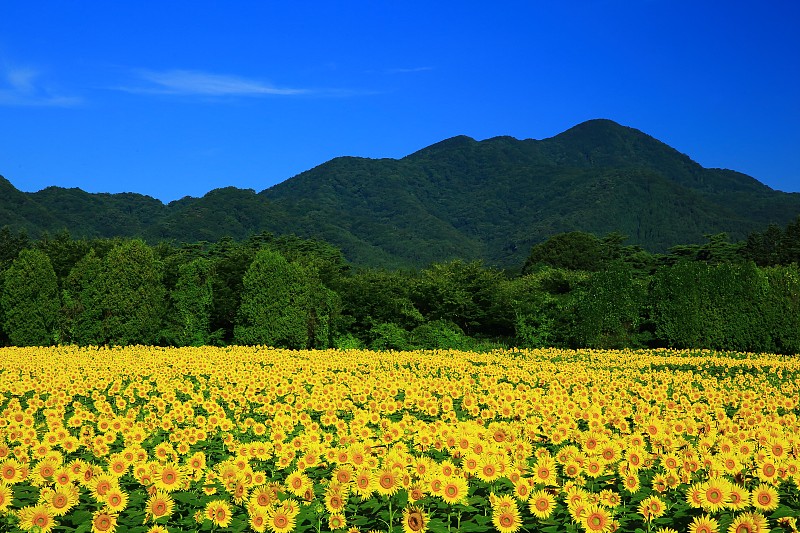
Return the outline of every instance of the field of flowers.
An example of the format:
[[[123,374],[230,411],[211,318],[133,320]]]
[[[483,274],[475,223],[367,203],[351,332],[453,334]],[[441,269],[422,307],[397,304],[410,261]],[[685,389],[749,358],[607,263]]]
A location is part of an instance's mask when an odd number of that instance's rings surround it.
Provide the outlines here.
[[[769,355],[658,351],[514,351],[489,353],[441,352],[291,351],[262,348],[61,348],[0,349],[0,531],[150,532],[233,531],[546,532],[737,532],[797,531],[800,475],[800,359]]]

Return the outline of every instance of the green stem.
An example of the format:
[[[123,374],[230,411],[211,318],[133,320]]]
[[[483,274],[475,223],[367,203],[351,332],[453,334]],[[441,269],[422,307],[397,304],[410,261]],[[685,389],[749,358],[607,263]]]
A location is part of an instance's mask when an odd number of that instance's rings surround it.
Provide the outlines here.
[[[393,529],[394,514],[393,512],[392,499],[390,495],[389,497],[389,533],[392,533]]]

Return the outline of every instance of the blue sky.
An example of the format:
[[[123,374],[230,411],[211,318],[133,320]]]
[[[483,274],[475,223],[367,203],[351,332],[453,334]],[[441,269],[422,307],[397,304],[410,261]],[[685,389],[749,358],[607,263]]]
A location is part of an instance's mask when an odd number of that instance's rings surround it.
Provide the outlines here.
[[[376,1],[321,2],[215,1],[39,1],[4,0],[0,20],[0,173],[24,192],[51,186],[78,187],[91,192],[138,192],[168,201],[230,185],[259,191],[337,156],[400,157],[460,133],[480,140],[500,135],[541,140],[591,118],[608,118],[651,134],[706,166],[743,171],[776,189],[800,192],[800,3],[791,0],[765,3],[737,1],[631,0],[488,2]]]

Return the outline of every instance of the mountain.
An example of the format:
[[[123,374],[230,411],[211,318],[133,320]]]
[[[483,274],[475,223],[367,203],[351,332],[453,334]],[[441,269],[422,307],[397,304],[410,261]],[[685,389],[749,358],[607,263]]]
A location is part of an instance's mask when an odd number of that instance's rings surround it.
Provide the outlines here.
[[[663,251],[674,245],[703,241],[703,235],[727,231],[734,240],[774,223],[784,225],[800,214],[800,194],[775,191],[751,177],[731,170],[707,169],[667,145],[642,132],[606,119],[587,121],[544,141],[497,136],[480,142],[465,136],[447,139],[398,160],[339,157],[258,193],[229,187],[212,191],[201,198],[187,197],[165,205],[152,198],[136,194],[91,194],[75,189],[51,187],[31,194],[18,191],[6,180],[0,180],[0,224],[34,233],[68,228],[76,236],[141,236],[150,240],[169,239],[186,242],[212,240],[228,235],[239,238],[264,230],[320,238],[340,247],[353,263],[377,266],[421,266],[450,258],[479,259],[502,266],[521,266],[531,246],[558,232],[580,230],[600,234],[617,231],[629,236],[629,242],[653,251]]]

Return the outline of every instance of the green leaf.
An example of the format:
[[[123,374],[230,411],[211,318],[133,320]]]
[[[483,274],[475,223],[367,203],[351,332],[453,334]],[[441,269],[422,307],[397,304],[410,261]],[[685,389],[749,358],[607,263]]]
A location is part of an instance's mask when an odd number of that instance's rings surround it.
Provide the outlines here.
[[[92,526],[92,523],[90,519],[89,521],[83,523],[77,526],[75,530],[74,529],[74,533],[85,533],[91,530]]]
[[[427,528],[432,533],[448,533],[449,529],[447,524],[445,524],[441,519],[433,518],[428,521]]]
[[[797,515],[797,511],[790,508],[784,505],[780,504],[778,507],[770,516],[771,519],[776,519],[784,517],[793,517]]]
[[[80,526],[87,523],[91,524],[92,518],[92,513],[88,511],[84,510],[77,510],[70,515],[71,522],[73,525]]]

